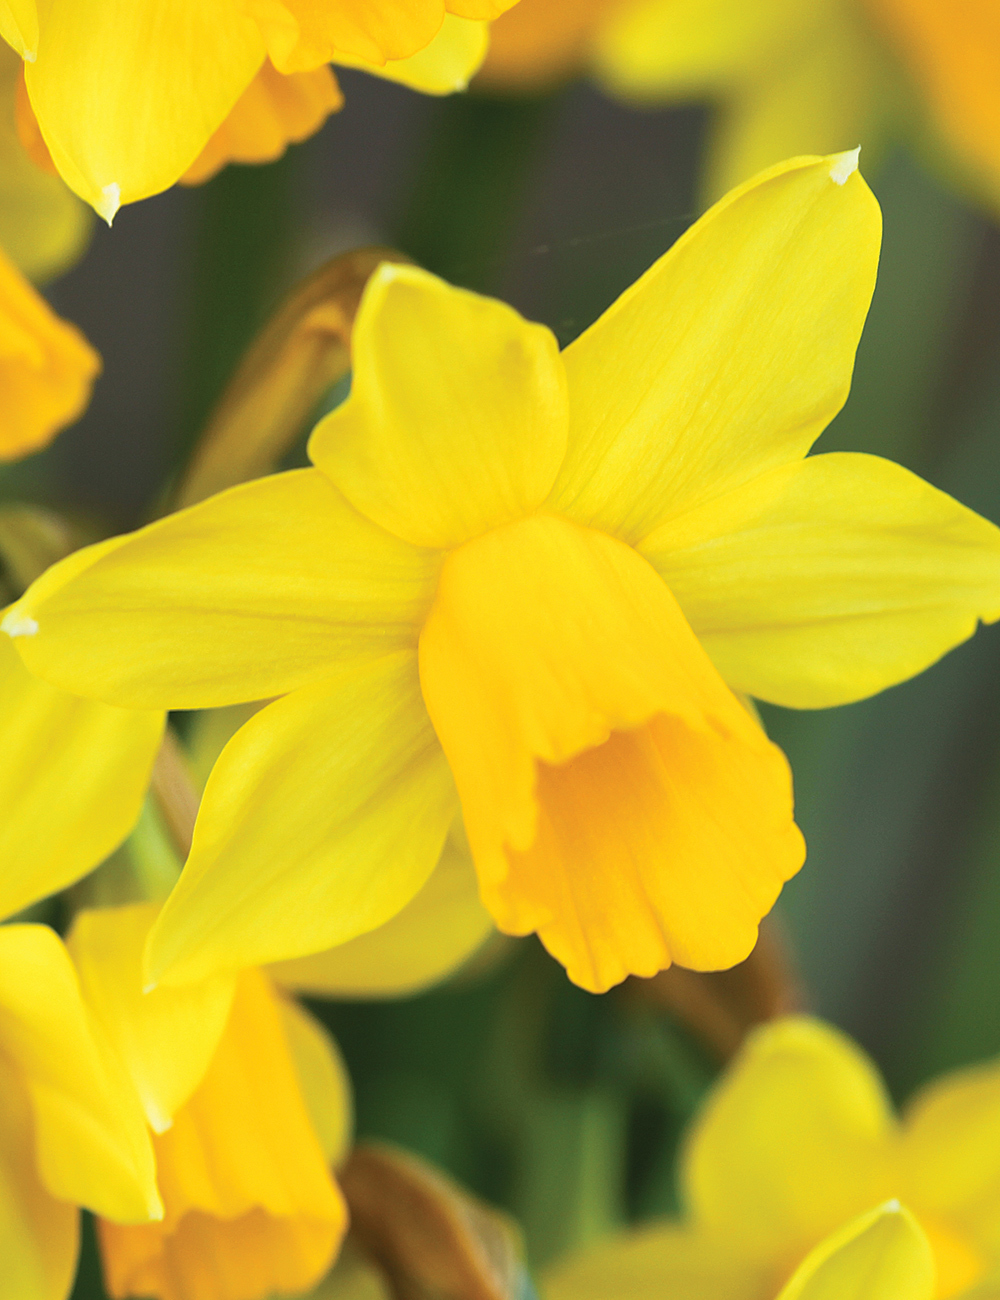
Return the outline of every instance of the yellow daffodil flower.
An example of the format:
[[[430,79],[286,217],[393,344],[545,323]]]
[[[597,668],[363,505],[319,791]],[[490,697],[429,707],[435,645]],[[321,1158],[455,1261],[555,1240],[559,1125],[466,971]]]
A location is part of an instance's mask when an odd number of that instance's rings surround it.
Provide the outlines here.
[[[640,1300],[668,1294],[683,1300],[770,1300],[813,1247],[850,1218],[883,1201],[896,1197],[914,1213],[932,1249],[936,1298],[996,1294],[986,1284],[1000,1276],[1000,1144],[1000,1067],[993,1063],[943,1077],[919,1092],[898,1121],[874,1066],[850,1040],[823,1022],[798,1017],[777,1021],[754,1032],[713,1091],[688,1136],[681,1156],[680,1183],[684,1219],[677,1223],[649,1225],[558,1265],[545,1292],[548,1300]],[[838,1295],[868,1294],[848,1289]]]
[[[580,1252],[557,1264],[542,1281],[543,1300],[655,1300],[668,1294],[673,1300],[734,1300],[738,1296],[761,1300],[837,1300],[933,1300],[935,1292],[934,1260],[927,1238],[913,1216],[897,1202],[889,1202],[847,1223],[811,1250],[779,1293],[768,1289],[756,1276],[743,1278],[727,1270],[728,1259],[713,1271],[707,1253],[688,1250],[681,1237],[667,1238],[662,1229],[638,1230]]]
[[[100,369],[100,358],[74,326],[58,318],[7,257],[0,250],[0,461],[20,458],[47,445],[62,428],[76,420],[89,401],[93,382]]]
[[[537,934],[577,982],[595,991],[676,962],[700,969],[733,965],[753,948],[758,921],[803,859],[786,762],[733,691],[796,707],[823,707],[863,698],[919,671],[1000,611],[1000,530],[901,468],[874,456],[805,454],[844,401],[874,281],[880,234],[879,211],[850,154],[782,163],[722,200],[561,356],[550,333],[501,304],[449,286],[416,268],[384,265],[368,284],[355,326],[353,392],[312,434],[314,466],[243,485],[52,568],[4,618],[30,669],[63,688],[133,707],[207,707],[274,697],[227,744],[208,782],[187,867],[149,940],[149,977],[176,982],[321,951],[373,929],[401,910],[430,875],[460,809],[484,904],[502,931]]]
[[[129,1225],[101,1217],[98,1227],[106,1284],[111,1297],[156,1297],[160,1300],[255,1300],[276,1293],[301,1293],[317,1283],[330,1267],[346,1226],[346,1209],[329,1167],[345,1155],[350,1136],[350,1088],[338,1054],[320,1026],[302,1009],[279,998],[264,973],[250,969],[237,977],[217,977],[181,990],[142,991],[141,960],[145,939],[158,908],[143,904],[80,913],[68,940],[88,1002],[135,1084],[153,1134],[157,1180],[165,1210],[162,1221]]]
[[[229,158],[250,161],[276,157],[286,144],[314,131],[340,101],[329,62],[360,66],[434,94],[462,88],[486,52],[485,22],[507,8],[514,0],[209,0],[174,0],[167,6],[148,0],[47,0],[10,0],[0,6],[0,35],[24,58],[26,90],[46,148],[65,183],[110,222],[119,206],[164,190],[193,169],[192,178],[206,175]]]
[[[525,0],[495,27],[481,80],[491,86],[530,87],[586,67],[613,96],[639,104],[708,98],[721,105],[705,180],[711,198],[785,156],[829,150],[848,140],[877,147],[889,131],[913,128],[921,104],[928,126],[987,200],[1000,207],[1000,15],[993,0],[761,0],[749,5],[737,0],[594,0],[569,5],[564,0]]]
[[[61,940],[47,926],[14,924],[0,927],[0,1300],[67,1300],[75,1275],[81,1205],[118,1223],[141,1223],[162,1215],[156,1187],[152,1151],[134,1089],[102,1039],[84,1002],[76,974]],[[12,870],[17,859],[5,858],[5,874]]]

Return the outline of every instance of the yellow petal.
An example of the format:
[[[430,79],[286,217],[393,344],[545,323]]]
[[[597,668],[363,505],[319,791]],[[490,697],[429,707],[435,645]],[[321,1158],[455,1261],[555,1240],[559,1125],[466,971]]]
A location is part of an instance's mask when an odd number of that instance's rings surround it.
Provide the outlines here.
[[[600,992],[632,973],[648,977],[674,960],[701,969],[731,966],[750,953],[759,921],[804,855],[793,819],[787,763],[715,672],[662,581],[636,553],[618,541],[550,516],[535,516],[470,542],[447,557],[435,602],[419,640],[421,686],[430,715],[455,777],[485,903],[502,930],[519,935],[534,930],[576,983]]]
[[[39,26],[37,0],[0,0],[0,35],[23,59],[32,60],[36,57],[38,40]]]
[[[511,6],[516,0],[374,0],[341,0],[335,5],[322,0],[242,0],[243,9],[256,19],[275,67],[285,73],[313,68],[327,62],[352,62],[381,66],[388,60],[403,61],[425,49],[437,37],[448,12],[465,19],[490,20]]]
[[[29,1099],[14,1067],[0,1051],[0,1246],[0,1300],[65,1300],[72,1288],[76,1267],[79,1232],[77,1207],[53,1197],[41,1183],[37,1172],[33,1136],[33,1120]]]
[[[997,1199],[1000,1175],[1000,1067],[995,1062],[950,1073],[927,1086],[913,1099],[904,1115],[901,1150],[905,1195],[916,1211],[965,1228],[973,1240],[978,1239],[995,1256],[1000,1249],[1000,1216]]]
[[[888,1198],[884,1161],[896,1131],[885,1091],[871,1063],[845,1036],[818,1021],[788,1017],[755,1031],[712,1093],[688,1137],[682,1165],[682,1189],[689,1214],[703,1230],[720,1236],[750,1259],[777,1262],[802,1256],[815,1242],[869,1206]]]
[[[550,1268],[541,1278],[540,1294],[544,1300],[666,1300],[759,1300],[771,1278],[728,1249],[725,1241],[703,1236],[689,1229],[671,1225],[656,1225],[622,1233],[575,1253]]]
[[[273,161],[283,155],[288,145],[305,140],[316,132],[331,114],[342,106],[343,98],[331,69],[324,65],[311,71],[286,75],[277,72],[270,60],[265,60],[260,70],[182,179],[185,184],[201,184],[230,162],[257,163]]]
[[[328,1164],[335,1167],[347,1157],[353,1136],[353,1104],[350,1080],[345,1063],[335,1042],[321,1023],[304,1008],[292,999],[280,999],[283,1027],[294,1062],[302,1094],[313,1126]]]
[[[836,4],[821,27],[809,33],[788,56],[754,82],[723,102],[712,129],[701,191],[712,201],[734,186],[781,159],[804,153],[824,153],[860,143],[868,171],[879,161],[889,131],[900,113],[895,81],[883,51],[851,6]]]
[[[731,194],[712,209],[563,354],[569,378],[571,415],[569,452],[552,497],[553,505],[578,520],[637,542],[668,519],[765,471],[800,458],[847,398],[856,347],[874,286],[880,236],[880,214],[875,200],[855,169],[854,155],[786,162]]]
[[[111,1296],[156,1295],[172,1300],[193,1296],[251,1298],[306,1291],[322,1277],[332,1261],[346,1226],[346,1211],[307,1113],[274,993],[260,971],[242,974],[227,1027],[203,1082],[177,1116],[172,1128],[155,1139],[158,1175],[167,1214],[162,1223],[126,1227],[100,1220],[100,1240],[107,1286]]]
[[[66,944],[79,972],[84,997],[125,1065],[142,1102],[148,1122],[157,1133],[168,1129],[176,1112],[198,1086],[214,1054],[230,1012],[236,977],[219,976],[181,989],[157,989],[143,993],[142,959],[146,938],[160,908],[153,904],[136,905],[81,912],[77,916]]]
[[[17,1067],[27,1087],[34,1115],[38,1167],[45,1186],[53,1196],[129,1222],[141,1222],[160,1213],[152,1154],[138,1098],[132,1086],[98,1036],[81,997],[77,975],[61,940],[47,927],[35,925],[0,926],[0,1048]]]
[[[129,707],[200,708],[271,697],[328,676],[337,660],[373,657],[413,643],[420,619],[431,601],[440,559],[402,544],[357,514],[317,471],[304,469],[246,483],[148,526],[137,533],[73,555],[47,572],[14,607],[15,619],[37,622],[38,631],[17,641],[29,669],[69,690],[109,699]]]
[[[828,707],[863,698],[918,673],[975,631],[979,618],[989,623],[1000,617],[1000,529],[893,462],[857,453],[814,456],[763,476],[655,531],[640,548],[668,584],[722,676],[736,691],[794,708]]]
[[[68,185],[109,222],[120,204],[132,202],[168,188],[189,168],[257,72],[265,53],[258,27],[230,0],[175,0],[167,7],[145,0],[97,0],[82,7],[77,0],[48,0],[41,17],[37,59],[26,66],[26,82],[31,102],[56,167]]]
[[[985,170],[996,193],[1000,184],[1000,84],[996,73],[1000,54],[1000,18],[994,0],[953,0],[945,6],[933,0],[869,0],[869,6],[897,39],[952,145],[975,165]]]
[[[688,98],[741,87],[758,77],[773,76],[793,50],[798,53],[827,14],[841,0],[813,0],[805,5],[799,0],[760,0],[749,6],[738,0],[635,0],[618,6],[595,35],[593,62],[599,81],[615,95],[645,103]]]
[[[429,94],[444,95],[463,90],[483,62],[489,42],[489,30],[486,23],[470,21],[447,14],[436,36],[425,48],[405,59],[388,61],[380,65],[339,56],[337,62],[346,66],[358,67],[370,73]]]
[[[100,359],[75,327],[57,317],[9,260],[0,251],[0,461],[23,456],[46,445],[66,425],[77,419],[89,401],[92,384],[101,367]]]
[[[935,1266],[928,1240],[913,1216],[896,1202],[891,1202],[854,1220],[820,1244],[809,1254],[780,1293],[778,1300],[931,1300],[935,1295]]]
[[[19,136],[14,105],[19,102],[18,90],[23,78],[21,58],[0,43],[0,103],[3,109],[0,119],[0,243],[16,266],[32,280],[39,281],[50,278],[69,268],[83,252],[93,226],[93,214],[68,188],[58,176],[43,170],[33,162]]]
[[[258,712],[227,745],[207,782],[188,863],[151,936],[148,957],[149,977],[175,983],[197,980],[210,973],[318,952],[380,925],[401,909],[425,882],[438,859],[457,805],[453,783],[420,699],[414,654],[408,652],[346,669],[327,682],[294,693]]]
[[[67,694],[29,674],[9,639],[0,635],[0,715],[3,719],[4,742],[0,755],[0,860],[7,865],[0,878],[0,918],[72,883],[101,862],[126,836],[138,818],[163,729],[163,715],[122,709]]]
[[[395,997],[419,992],[448,977],[480,947],[493,928],[491,917],[480,901],[477,876],[460,825],[455,825],[431,877],[407,905],[383,925],[328,951],[273,966],[270,972],[279,984],[311,995],[346,998]]]
[[[545,327],[527,323],[507,305],[454,287],[415,267],[385,264],[368,280],[351,339],[354,368],[350,398],[318,424],[308,445],[311,459],[361,512],[395,534],[419,546],[449,547],[538,507],[550,489],[565,450],[566,418],[565,383],[554,337]]]

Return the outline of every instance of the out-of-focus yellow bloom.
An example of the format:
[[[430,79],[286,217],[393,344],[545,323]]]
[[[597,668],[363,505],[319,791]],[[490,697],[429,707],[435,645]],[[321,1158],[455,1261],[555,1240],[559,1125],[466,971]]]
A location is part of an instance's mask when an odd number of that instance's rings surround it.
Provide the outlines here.
[[[100,369],[100,358],[75,327],[59,318],[0,250],[0,461],[20,458],[47,445],[61,429],[76,419],[87,405],[94,380]]]
[[[509,7],[513,0],[196,0],[173,0],[167,7],[153,0],[46,0],[13,0],[0,6],[0,34],[24,59],[28,96],[49,154],[67,184],[109,222],[119,206],[164,190],[187,174],[206,175],[228,158],[250,161],[274,158],[287,143],[315,130],[340,101],[328,63],[362,66],[435,94],[462,88],[485,55],[485,22]],[[277,75],[293,78],[291,85],[278,89]]]
[[[35,165],[18,136],[15,108],[22,63],[13,51],[0,41],[0,244],[23,273],[35,281],[45,280],[69,268],[83,252],[93,224],[93,214],[66,186],[61,179]]]
[[[66,1300],[72,1287],[78,1247],[80,1204],[119,1222],[140,1223],[163,1213],[155,1185],[153,1155],[134,1088],[97,1032],[82,998],[77,975],[60,939],[44,925],[0,925],[0,1300]],[[5,858],[5,873],[12,872],[18,859]]]
[[[101,1218],[99,1232],[107,1289],[112,1297],[152,1296],[167,1300],[255,1300],[276,1293],[301,1293],[317,1283],[332,1263],[346,1226],[346,1209],[328,1166],[345,1154],[350,1129],[350,1099],[346,1075],[326,1032],[301,1009],[281,1001],[264,973],[250,969],[237,977],[217,977],[184,989],[141,992],[142,948],[157,909],[149,904],[81,913],[68,940],[89,1003],[136,1085],[153,1132],[157,1180],[166,1213],[161,1222],[129,1225]]]
[[[560,356],[553,335],[499,303],[450,287],[416,268],[383,265],[368,285],[355,326],[352,396],[314,431],[311,468],[245,484],[48,571],[5,618],[30,668],[60,686],[135,707],[205,707],[273,697],[229,742],[208,781],[189,862],[150,939],[150,976],[175,982],[320,951],[373,929],[401,910],[430,875],[460,807],[484,903],[502,931],[536,932],[578,983],[596,990],[670,964],[724,968],[748,955],[761,917],[802,859],[786,763],[732,690],[795,707],[823,707],[861,698],[919,671],[1000,611],[1000,530],[896,465],[868,455],[805,456],[847,396],[855,350],[872,293],[880,234],[879,211],[850,154],[784,163],[726,197]]]
[[[705,186],[711,198],[783,157],[826,151],[850,141],[878,147],[889,131],[912,130],[921,111],[931,132],[946,144],[977,189],[995,206],[1000,206],[1000,14],[994,0],[759,0],[594,0],[568,7],[563,0],[526,0],[496,24],[482,78],[485,85],[529,87],[587,67],[611,94],[640,105],[706,97],[719,105]]]
[[[677,1300],[772,1300],[777,1293],[755,1275],[736,1274],[728,1258],[714,1269],[706,1242],[692,1249],[679,1234],[672,1238],[659,1229],[647,1229],[598,1245],[556,1264],[541,1287],[545,1300],[656,1300],[665,1295]],[[910,1212],[894,1201],[851,1220],[812,1249],[777,1295],[777,1300],[933,1300],[935,1293],[934,1261],[928,1239]]]
[[[992,1296],[1000,1268],[1000,1069],[995,1063],[944,1076],[917,1094],[898,1121],[874,1066],[849,1039],[820,1021],[791,1017],[755,1031],[711,1095],[689,1134],[681,1159],[680,1182],[684,1219],[679,1223],[651,1225],[590,1250],[556,1268],[546,1289],[547,1300],[646,1300],[665,1295],[686,1300],[770,1300],[815,1244],[864,1209],[896,1197],[914,1213],[933,1251],[936,1300],[965,1295]],[[871,1294],[849,1289],[824,1294],[847,1296]],[[899,1297],[916,1294],[901,1286]]]

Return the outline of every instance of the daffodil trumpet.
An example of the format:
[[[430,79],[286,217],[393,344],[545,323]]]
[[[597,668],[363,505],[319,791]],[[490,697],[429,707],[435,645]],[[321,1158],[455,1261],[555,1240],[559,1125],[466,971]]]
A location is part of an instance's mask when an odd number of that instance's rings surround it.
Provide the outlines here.
[[[472,857],[484,906],[505,933],[536,933],[577,983],[596,991],[676,962],[695,969],[722,969],[747,957],[762,917],[803,859],[787,763],[739,697],[810,709],[861,699],[920,671],[1000,612],[1000,530],[897,465],[865,454],[806,455],[844,401],[876,274],[881,216],[851,153],[783,162],[726,196],[562,354],[549,330],[413,267],[383,265],[367,284],[354,328],[352,394],[314,430],[309,449],[315,467],[248,483],[55,566],[5,618],[28,669],[61,687],[132,708],[201,708],[268,699],[225,748],[208,780],[186,868],[149,939],[147,977],[173,984],[336,947],[382,925],[420,891],[449,843]]]

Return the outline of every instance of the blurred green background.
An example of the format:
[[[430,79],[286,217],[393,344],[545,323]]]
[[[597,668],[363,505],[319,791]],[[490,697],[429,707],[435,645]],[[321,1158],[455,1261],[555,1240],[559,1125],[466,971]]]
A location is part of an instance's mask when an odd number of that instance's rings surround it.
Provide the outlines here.
[[[84,262],[47,290],[57,309],[80,325],[103,353],[106,369],[88,414],[45,454],[2,472],[3,496],[44,502],[119,529],[141,522],[186,453],[239,355],[290,285],[334,253],[373,242],[392,244],[457,283],[499,294],[569,342],[691,223],[705,124],[699,109],[629,112],[582,85],[525,101],[468,95],[434,103],[385,82],[345,73],[346,108],[314,139],[267,168],[231,167],[201,190],[176,190],[121,212],[112,231],[100,229]],[[923,676],[866,703],[814,715],[766,708],[766,726],[791,757],[810,858],[778,906],[812,1008],[856,1035],[880,1064],[900,1100],[932,1073],[1000,1052],[1000,629],[988,629]],[[356,1086],[358,1133],[390,1138],[428,1156],[519,1217],[534,1265],[620,1222],[670,1210],[675,1205],[673,1164],[678,1134],[717,1067],[708,1054],[664,1013],[622,991],[595,998],[573,987],[534,941],[523,940],[441,990],[393,1004],[313,1004],[342,1044]],[[849,404],[822,439],[821,448],[874,451],[899,461],[1000,522],[1000,231],[899,151],[869,178],[884,208],[885,240],[880,277]],[[76,1297],[101,1295],[91,1241],[86,1250]]]

